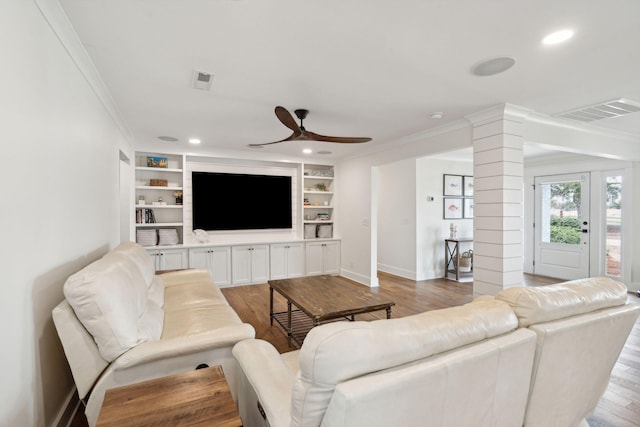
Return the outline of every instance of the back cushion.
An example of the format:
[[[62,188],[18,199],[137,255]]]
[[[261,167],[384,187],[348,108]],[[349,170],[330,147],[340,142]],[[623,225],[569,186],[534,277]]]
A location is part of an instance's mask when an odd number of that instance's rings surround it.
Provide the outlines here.
[[[162,328],[162,311],[156,304],[149,305],[147,299],[147,287],[140,270],[124,256],[106,256],[91,264],[68,278],[63,288],[65,297],[80,321],[93,337],[102,357],[109,362],[141,342],[159,338]]]
[[[110,256],[116,254],[122,254],[133,263],[134,263],[141,273],[144,281],[150,287],[155,274],[155,268],[153,259],[145,249],[137,243],[131,242],[123,242],[114,249],[108,254],[105,256]]]
[[[627,297],[627,289],[624,284],[607,277],[597,277],[575,280],[546,286],[530,287],[517,287],[506,289],[496,295],[496,299],[507,302],[513,309],[518,317],[520,327],[527,327],[533,324],[546,322],[598,310],[604,308],[625,304]]]
[[[458,347],[512,331],[517,327],[517,318],[507,304],[490,298],[482,298],[463,306],[427,312],[402,318],[367,322],[340,322],[323,325],[312,329],[307,336],[300,351],[300,369],[293,391],[291,412],[292,426],[320,425],[329,402],[337,383],[369,373],[378,371],[417,360]]]

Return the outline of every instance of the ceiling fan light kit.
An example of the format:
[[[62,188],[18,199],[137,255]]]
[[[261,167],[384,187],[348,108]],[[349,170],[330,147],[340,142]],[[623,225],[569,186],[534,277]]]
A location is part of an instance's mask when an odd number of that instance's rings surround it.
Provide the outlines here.
[[[283,124],[293,132],[289,137],[279,141],[257,144],[250,144],[251,147],[261,146],[274,144],[287,141],[314,141],[338,143],[362,143],[371,141],[372,139],[368,137],[342,137],[328,136],[314,133],[306,130],[302,123],[309,113],[308,109],[296,109],[294,112],[300,121],[300,125],[298,125],[293,117],[288,110],[281,106],[274,107],[276,116],[280,121]]]

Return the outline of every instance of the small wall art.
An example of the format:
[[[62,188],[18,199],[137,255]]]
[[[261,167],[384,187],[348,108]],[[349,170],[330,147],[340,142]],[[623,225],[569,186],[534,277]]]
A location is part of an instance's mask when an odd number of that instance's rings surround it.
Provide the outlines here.
[[[443,174],[443,196],[463,196],[463,175],[453,175]]]
[[[463,179],[463,192],[465,197],[473,197],[474,193],[474,180],[473,176],[464,176]]]
[[[463,218],[463,200],[465,199],[459,198],[446,198],[446,196],[443,200],[443,211],[444,209],[443,218],[446,219],[459,219]]]
[[[474,216],[474,199],[472,198],[465,198],[464,200],[464,204],[463,217],[466,219],[472,219]]]

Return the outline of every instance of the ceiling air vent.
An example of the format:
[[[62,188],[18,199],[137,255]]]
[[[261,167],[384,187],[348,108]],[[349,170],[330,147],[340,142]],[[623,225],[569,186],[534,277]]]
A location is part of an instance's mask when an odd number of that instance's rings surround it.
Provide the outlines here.
[[[578,109],[557,114],[555,116],[583,122],[590,122],[624,115],[640,111],[640,103],[621,98]]]
[[[200,71],[194,71],[194,77],[192,86],[194,89],[205,90],[210,90],[212,85],[213,75],[209,73]]]

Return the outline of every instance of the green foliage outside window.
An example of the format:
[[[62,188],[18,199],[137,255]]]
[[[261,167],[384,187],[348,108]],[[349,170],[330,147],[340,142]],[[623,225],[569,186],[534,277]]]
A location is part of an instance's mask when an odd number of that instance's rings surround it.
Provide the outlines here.
[[[581,234],[580,219],[576,217],[568,217],[550,216],[550,242],[555,243],[575,244],[579,244],[581,240]]]

